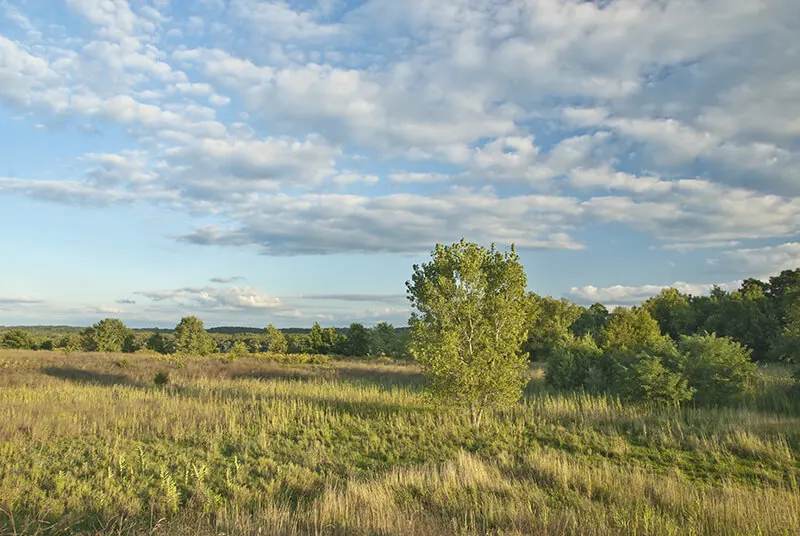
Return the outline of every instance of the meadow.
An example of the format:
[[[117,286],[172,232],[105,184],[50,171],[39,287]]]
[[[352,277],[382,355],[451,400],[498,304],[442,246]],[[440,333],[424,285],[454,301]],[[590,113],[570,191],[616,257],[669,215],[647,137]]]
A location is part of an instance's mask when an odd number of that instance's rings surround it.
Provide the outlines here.
[[[544,385],[542,366],[531,365],[529,384],[519,405],[487,415],[481,429],[472,428],[467,417],[427,404],[420,370],[413,364],[386,360],[319,360],[314,364],[296,365],[278,358],[165,357],[154,354],[66,353],[51,351],[0,350],[0,534],[326,535],[711,534],[800,534],[800,417],[788,370],[778,365],[759,369],[758,388],[728,407],[650,408],[584,392],[558,392]]]

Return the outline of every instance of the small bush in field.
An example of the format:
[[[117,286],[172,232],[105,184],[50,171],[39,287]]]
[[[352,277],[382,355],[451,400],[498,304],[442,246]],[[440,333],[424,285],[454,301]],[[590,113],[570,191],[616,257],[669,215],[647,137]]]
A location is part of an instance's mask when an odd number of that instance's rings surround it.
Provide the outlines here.
[[[170,380],[169,376],[169,372],[165,371],[158,371],[155,375],[153,380],[155,385],[160,386],[166,386]]]
[[[681,339],[679,347],[685,359],[684,372],[688,385],[696,390],[695,400],[701,403],[724,403],[732,397],[746,390],[752,383],[756,373],[756,365],[750,361],[751,350],[727,337],[718,337],[714,334],[706,335],[685,336]]]
[[[225,361],[232,362],[236,360],[240,357],[248,356],[249,352],[249,348],[245,343],[241,341],[236,341],[233,345],[228,353],[224,357]]]
[[[123,358],[124,359],[118,360],[116,364],[119,368],[123,368],[124,369],[129,367],[129,363],[128,360]]]

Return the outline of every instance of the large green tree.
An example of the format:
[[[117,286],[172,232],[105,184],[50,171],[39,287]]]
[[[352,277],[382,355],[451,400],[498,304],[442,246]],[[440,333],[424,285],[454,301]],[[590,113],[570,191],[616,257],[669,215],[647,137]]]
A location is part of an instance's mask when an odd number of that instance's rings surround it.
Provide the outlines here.
[[[189,316],[181,319],[174,332],[175,339],[176,351],[187,354],[204,356],[212,354],[216,351],[216,344],[211,336],[206,332],[202,321],[195,316]]]
[[[368,330],[360,323],[352,323],[348,329],[346,341],[343,347],[346,354],[352,356],[366,356],[370,350],[370,335]]]
[[[121,320],[113,318],[106,318],[93,325],[86,333],[89,349],[94,351],[103,352],[121,352],[123,348],[126,338],[130,335],[130,331]]]
[[[526,294],[526,276],[515,249],[503,252],[463,240],[451,245],[436,245],[430,262],[414,266],[412,279],[406,283],[408,297],[414,310],[409,321],[411,326],[410,354],[422,367],[429,380],[430,392],[440,400],[468,411],[473,426],[479,427],[486,408],[512,404],[519,399],[524,385],[527,357],[521,350],[521,344],[525,340],[529,298]]]
[[[370,353],[375,356],[380,356],[382,355],[394,357],[398,356],[401,352],[401,344],[393,325],[387,322],[378,322],[370,332],[371,336]]]
[[[644,302],[643,306],[658,323],[662,332],[677,341],[681,336],[693,333],[695,325],[693,310],[688,297],[674,288],[665,288],[657,295]]]

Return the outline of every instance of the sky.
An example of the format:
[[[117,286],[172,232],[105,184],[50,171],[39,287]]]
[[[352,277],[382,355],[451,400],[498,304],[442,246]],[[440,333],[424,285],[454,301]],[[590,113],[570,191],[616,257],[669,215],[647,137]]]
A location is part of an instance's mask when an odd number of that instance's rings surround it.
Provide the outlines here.
[[[700,295],[715,284],[734,289],[743,277],[765,277],[800,265],[800,13],[796,0],[217,0],[0,0],[0,320],[0,324],[88,324],[114,316],[134,327],[174,325],[183,315],[196,314],[209,325],[288,326],[407,323],[409,311],[404,289],[414,264],[427,260],[434,245],[466,239],[486,245],[517,245],[532,291],[582,303],[635,304],[669,286]]]

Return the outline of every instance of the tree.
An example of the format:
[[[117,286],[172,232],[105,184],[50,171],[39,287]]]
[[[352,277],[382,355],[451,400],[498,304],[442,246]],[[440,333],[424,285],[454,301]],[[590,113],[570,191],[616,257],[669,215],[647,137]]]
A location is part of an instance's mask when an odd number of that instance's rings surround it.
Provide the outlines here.
[[[374,356],[389,356],[394,357],[400,354],[400,342],[398,337],[392,324],[385,322],[380,322],[370,331],[371,337],[370,354]]]
[[[323,330],[322,337],[323,345],[319,353],[324,354],[330,354],[334,352],[338,345],[338,341],[339,337],[338,333],[335,328],[330,327]]]
[[[93,325],[86,333],[86,337],[90,350],[101,352],[121,352],[125,343],[126,339],[131,332],[120,319],[106,318]]]
[[[36,347],[36,342],[32,336],[28,332],[18,329],[13,329],[2,334],[0,338],[3,347],[13,349],[32,349]]]
[[[693,316],[693,311],[688,296],[681,294],[676,288],[665,288],[657,295],[644,302],[643,306],[658,323],[662,332],[677,341],[681,336],[693,333],[695,322]]]
[[[432,254],[432,261],[419,265],[414,265],[412,279],[406,283],[408,297],[414,310],[409,321],[411,328],[410,354],[422,367],[429,380],[430,393],[440,400],[468,411],[472,425],[479,428],[486,408],[513,404],[519,399],[524,385],[527,360],[520,347],[526,336],[526,321],[528,317],[528,298],[526,294],[526,276],[513,245],[510,251],[500,252],[492,245],[489,249],[462,240],[449,246],[437,244]]]
[[[175,350],[175,344],[174,339],[168,338],[159,332],[157,331],[151,334],[145,343],[145,347],[150,350],[163,354],[172,354]]]
[[[530,355],[530,359],[535,361],[546,360],[555,349],[571,345],[574,341],[574,336],[570,329],[573,324],[582,316],[584,309],[580,306],[566,299],[557,299],[550,297],[541,297],[535,294],[531,293],[529,297],[528,313],[528,339],[525,345],[525,349]]]
[[[653,318],[646,309],[639,307],[627,308],[619,307],[611,314],[607,325],[600,334],[600,343],[604,350],[613,350],[632,349],[645,344],[661,337],[659,325]]]
[[[800,287],[790,292],[786,297],[787,304],[785,307],[785,325],[774,350],[777,358],[791,362],[800,363]]]
[[[267,331],[266,338],[268,351],[272,353],[283,354],[287,353],[288,349],[288,344],[285,335],[271,324],[267,325]]]
[[[370,351],[370,332],[360,323],[352,323],[348,330],[346,342],[344,349],[346,354],[352,356],[366,356]]]
[[[319,323],[315,321],[310,331],[305,342],[308,353],[312,353],[321,354],[325,353],[325,347],[324,332]]]
[[[599,334],[606,325],[609,317],[609,312],[603,304],[599,303],[594,303],[588,308],[583,310],[577,320],[570,326],[570,330],[579,337],[589,335],[597,340]]]
[[[194,316],[188,316],[181,319],[180,323],[176,326],[175,331],[176,351],[187,354],[206,356],[216,352],[216,344],[211,336],[205,331],[203,322]]]

